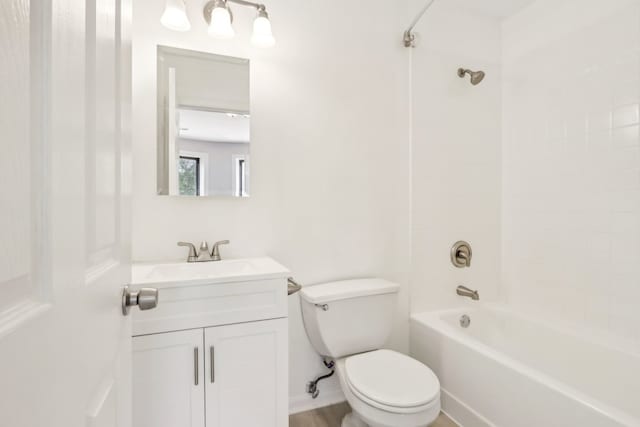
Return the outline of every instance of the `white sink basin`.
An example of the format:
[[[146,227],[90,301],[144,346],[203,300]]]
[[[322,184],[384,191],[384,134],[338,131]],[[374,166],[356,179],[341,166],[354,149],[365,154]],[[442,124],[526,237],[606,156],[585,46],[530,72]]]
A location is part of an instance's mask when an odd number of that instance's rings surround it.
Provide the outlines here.
[[[132,268],[132,285],[141,285],[169,283],[173,284],[190,283],[211,283],[244,280],[255,280],[284,277],[288,277],[289,271],[269,257],[258,258],[236,259],[197,263],[156,263],[134,264]]]

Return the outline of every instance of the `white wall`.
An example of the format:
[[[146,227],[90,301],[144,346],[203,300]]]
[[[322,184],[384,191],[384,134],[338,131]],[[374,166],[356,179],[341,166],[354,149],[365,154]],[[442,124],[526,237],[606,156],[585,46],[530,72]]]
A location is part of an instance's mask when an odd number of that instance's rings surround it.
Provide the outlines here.
[[[190,241],[231,239],[231,246],[223,248],[223,258],[269,254],[291,269],[296,279],[305,284],[359,276],[381,276],[403,284],[392,347],[407,350],[407,326],[409,243],[409,120],[407,51],[400,43],[408,13],[402,1],[392,7],[383,0],[342,2],[337,9],[317,0],[269,0],[267,4],[278,43],[272,50],[251,49],[249,42],[253,10],[234,7],[237,38],[232,41],[218,41],[207,37],[199,1],[187,0],[193,30],[186,34],[165,30],[158,24],[164,2],[155,0],[134,1],[133,49],[133,139],[134,143],[133,254],[136,261],[185,259],[186,253],[175,245],[178,240]],[[156,113],[155,102],[156,44],[251,58],[251,154],[252,198],[243,200],[181,198],[156,195]],[[324,371],[304,332],[297,295],[290,298],[290,391],[295,410],[339,395],[336,379],[322,384],[320,399],[313,403],[304,390],[306,381]]]
[[[640,330],[637,326],[638,301],[640,297],[640,150],[639,127],[640,77],[640,3],[635,0],[538,0],[534,5],[504,23],[504,142],[503,279],[510,304],[539,316],[562,321],[608,338],[615,337],[631,347],[640,345]]]
[[[500,26],[496,18],[468,14],[468,8],[453,6],[446,2],[436,2],[416,27],[419,38],[417,47],[412,50],[411,78],[412,82],[412,242],[411,311],[416,312],[471,303],[455,294],[456,286],[462,284],[479,291],[482,300],[495,300],[498,294],[500,249],[500,84]],[[474,253],[471,268],[457,269],[450,262],[450,248],[458,239],[470,242]],[[471,86],[468,76],[464,81],[455,74],[459,67],[486,71],[486,79],[477,86]],[[414,4],[416,11],[425,2],[417,0]]]

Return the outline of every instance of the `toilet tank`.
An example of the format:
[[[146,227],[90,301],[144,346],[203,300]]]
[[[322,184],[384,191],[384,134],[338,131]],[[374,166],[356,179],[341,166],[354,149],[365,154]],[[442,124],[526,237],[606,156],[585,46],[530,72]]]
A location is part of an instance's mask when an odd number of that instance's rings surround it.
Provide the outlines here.
[[[336,359],[345,356],[381,348],[389,336],[392,326],[399,285],[382,279],[372,278],[331,282],[312,286],[305,287],[300,291],[300,296],[303,319],[307,334],[316,351],[322,355]]]

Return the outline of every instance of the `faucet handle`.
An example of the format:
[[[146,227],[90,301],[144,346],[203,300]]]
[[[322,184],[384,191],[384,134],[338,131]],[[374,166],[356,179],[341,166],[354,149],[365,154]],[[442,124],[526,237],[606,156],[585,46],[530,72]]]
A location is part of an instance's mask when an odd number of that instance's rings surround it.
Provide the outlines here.
[[[470,267],[471,261],[471,257],[470,248],[466,246],[461,246],[457,253],[458,260],[462,259],[466,267]]]
[[[470,267],[471,264],[472,252],[470,244],[464,241],[458,241],[452,246],[451,251],[451,261],[454,266],[458,268]]]
[[[230,241],[228,240],[223,240],[215,243],[213,245],[211,253],[211,259],[214,261],[220,261],[221,259],[219,248],[220,245],[225,245],[230,243]]]
[[[195,247],[192,243],[186,242],[182,242],[182,241],[177,243],[178,246],[188,247],[189,248],[189,252],[187,260],[187,262],[196,262],[198,258],[198,253]]]

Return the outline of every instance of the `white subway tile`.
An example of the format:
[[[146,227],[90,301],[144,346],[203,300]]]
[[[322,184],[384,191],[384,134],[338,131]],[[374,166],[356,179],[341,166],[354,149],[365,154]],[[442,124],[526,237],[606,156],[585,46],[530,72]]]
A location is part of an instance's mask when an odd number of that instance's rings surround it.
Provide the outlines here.
[[[503,208],[502,213],[503,269],[508,269],[504,285],[510,297],[528,311],[577,324],[581,320],[590,329],[600,334],[640,343],[640,328],[633,327],[640,295],[640,20],[640,3],[629,2],[628,10],[605,13],[611,3],[601,2],[602,18],[585,27],[569,9],[553,16],[554,22],[565,22],[564,26],[540,33],[536,22],[543,17],[526,10],[516,20],[529,25],[504,25],[503,41],[505,47],[503,73],[506,80],[519,85],[503,85]],[[520,45],[537,46],[526,52],[517,50]],[[530,70],[541,70],[533,79]]]

